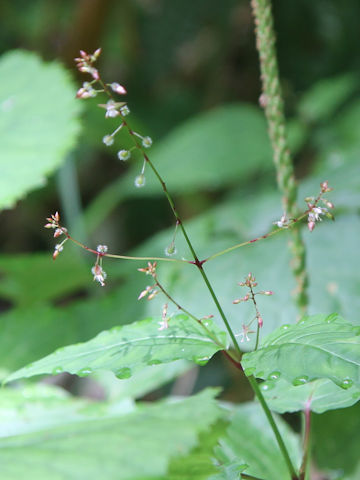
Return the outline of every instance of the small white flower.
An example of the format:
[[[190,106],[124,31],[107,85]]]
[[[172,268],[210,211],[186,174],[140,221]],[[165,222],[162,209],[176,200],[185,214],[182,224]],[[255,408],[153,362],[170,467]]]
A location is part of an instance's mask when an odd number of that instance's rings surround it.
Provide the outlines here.
[[[108,251],[108,246],[106,245],[98,245],[97,248],[97,252],[100,253],[104,254],[105,253]]]
[[[117,110],[117,106],[115,102],[113,100],[109,100],[106,105],[106,110],[105,117],[108,118],[113,118],[119,115],[119,111]]]
[[[284,213],[281,217],[279,221],[273,222],[274,225],[276,225],[280,228],[286,227],[287,225],[286,213]]]
[[[143,174],[141,174],[135,177],[134,184],[137,188],[141,188],[145,186],[146,182],[145,175]]]
[[[125,88],[125,87],[116,82],[114,82],[110,84],[111,89],[115,92],[121,95],[125,95],[127,92]]]
[[[112,135],[105,135],[102,140],[103,142],[106,146],[110,146],[114,143],[114,139]]]
[[[147,136],[143,138],[142,143],[143,147],[146,148],[150,148],[153,142],[152,141],[151,137]]]
[[[125,161],[129,159],[131,155],[130,151],[123,149],[118,152],[117,155],[120,161]]]
[[[60,253],[61,252],[63,251],[63,246],[62,244],[58,244],[56,245],[54,250]]]
[[[164,251],[165,255],[170,256],[175,255],[177,252],[176,246],[175,246],[174,242],[170,242],[172,243],[166,247]]]
[[[107,276],[106,273],[99,264],[97,264],[93,267],[92,267],[91,271],[94,277],[94,281],[95,281],[99,282],[101,286],[105,286],[105,280]]]
[[[130,112],[130,110],[127,105],[124,105],[124,106],[120,108],[120,112],[122,116],[127,116]]]

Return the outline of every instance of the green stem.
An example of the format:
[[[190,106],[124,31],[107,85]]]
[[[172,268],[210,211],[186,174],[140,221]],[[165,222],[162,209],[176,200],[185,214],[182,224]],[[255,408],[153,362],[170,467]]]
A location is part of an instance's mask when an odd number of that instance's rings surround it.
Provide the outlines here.
[[[253,389],[262,407],[276,438],[277,442],[287,466],[291,476],[291,480],[298,480],[298,477],[293,466],[284,442],[276,424],[273,417],[271,412],[263,396],[255,378],[252,376],[248,377],[249,382]]]
[[[307,402],[304,411],[304,429],[303,456],[302,463],[300,469],[299,480],[305,480],[307,468],[309,463],[311,446],[311,397]]]
[[[256,45],[259,53],[262,85],[263,92],[260,98],[260,104],[264,107],[269,129],[269,134],[273,151],[273,159],[277,173],[277,183],[282,194],[284,211],[290,216],[296,216],[297,210],[296,202],[297,194],[297,187],[295,179],[294,170],[286,138],[284,109],[279,77],[278,67],[275,44],[275,36],[271,4],[271,0],[250,0],[256,25]],[[291,265],[297,286],[295,294],[295,300],[301,315],[306,313],[308,302],[307,290],[308,282],[305,260],[305,247],[298,228],[293,228],[291,234],[292,238],[289,246],[292,256]]]

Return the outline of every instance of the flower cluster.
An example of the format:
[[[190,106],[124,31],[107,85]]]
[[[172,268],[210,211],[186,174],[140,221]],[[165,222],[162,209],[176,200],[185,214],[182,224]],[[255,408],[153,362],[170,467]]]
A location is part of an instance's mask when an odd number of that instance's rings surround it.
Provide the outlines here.
[[[80,49],[80,57],[74,59],[76,63],[79,71],[83,73],[88,73],[92,76],[94,80],[99,80],[100,78],[98,71],[93,65],[99,57],[101,53],[101,48],[99,48],[92,54],[88,54],[84,51]]]
[[[273,295],[273,292],[269,290],[263,291],[254,291],[254,289],[258,284],[255,277],[250,272],[243,282],[239,282],[238,285],[242,287],[246,287],[249,289],[249,293],[244,296],[244,297],[233,300],[233,304],[238,304],[242,302],[247,302],[249,299],[253,302],[256,314],[254,318],[250,322],[248,325],[242,325],[242,332],[236,336],[241,336],[240,342],[250,341],[248,333],[256,333],[250,330],[250,326],[254,320],[257,320],[258,328],[261,328],[263,325],[263,319],[258,309],[255,297],[258,295],[262,295],[269,296]]]
[[[54,238],[56,238],[62,235],[68,235],[67,234],[67,230],[66,228],[61,226],[60,223],[60,217],[59,212],[57,212],[53,215],[52,215],[46,219],[48,222],[44,227],[48,229],[54,229]],[[54,249],[53,256],[54,261],[63,250],[63,246],[68,239],[68,237],[66,236],[66,237],[60,244],[56,244]]]
[[[312,232],[314,229],[317,221],[322,221],[321,216],[325,216],[333,220],[334,218],[328,209],[333,209],[334,207],[333,203],[323,197],[324,194],[332,191],[333,189],[328,186],[328,182],[326,181],[320,184],[321,189],[319,194],[317,198],[311,197],[307,197],[305,200],[308,206],[308,215],[307,222],[309,231]],[[321,207],[318,205],[320,201],[325,205],[325,207]]]

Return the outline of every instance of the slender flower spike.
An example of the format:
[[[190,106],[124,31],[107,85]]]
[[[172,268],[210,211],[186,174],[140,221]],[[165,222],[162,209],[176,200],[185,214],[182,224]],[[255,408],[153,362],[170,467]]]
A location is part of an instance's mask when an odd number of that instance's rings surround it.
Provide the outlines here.
[[[122,95],[128,94],[127,93],[125,87],[116,82],[114,82],[110,84],[111,89],[116,93]]]
[[[105,280],[107,276],[106,273],[99,264],[95,264],[94,267],[92,267],[91,271],[94,277],[93,276],[94,280],[95,281],[99,282],[101,286],[105,286]]]

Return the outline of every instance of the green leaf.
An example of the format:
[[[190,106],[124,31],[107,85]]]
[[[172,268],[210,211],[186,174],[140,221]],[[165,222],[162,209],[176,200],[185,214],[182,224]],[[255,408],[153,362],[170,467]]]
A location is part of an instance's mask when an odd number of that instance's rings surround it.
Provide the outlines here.
[[[54,375],[64,371],[82,376],[86,376],[98,370],[112,370],[118,378],[129,378],[133,373],[144,366],[170,362],[180,359],[185,359],[201,364],[205,363],[218,351],[225,348],[226,335],[210,322],[207,327],[213,336],[219,339],[217,344],[212,340],[198,323],[184,315],[179,315],[171,319],[168,329],[158,331],[158,319],[150,318],[124,326],[115,327],[108,331],[104,331],[90,341],[61,348],[46,357],[15,372],[6,379],[6,382],[41,374],[50,374]]]
[[[354,385],[348,389],[344,389],[338,386],[329,379],[322,379],[307,383],[303,385],[294,386],[285,380],[272,375],[273,378],[262,383],[261,386],[262,392],[270,408],[274,411],[280,413],[300,411],[308,407],[314,412],[318,413],[322,413],[329,410],[349,407],[357,402],[360,398],[360,390]]]
[[[43,186],[46,181],[45,177],[58,167],[73,146],[79,129],[77,118],[80,110],[80,103],[74,97],[74,89],[68,74],[60,64],[54,63],[45,64],[33,53],[22,51],[14,51],[4,55],[0,61],[0,143],[1,147],[0,164],[1,173],[0,184],[0,209],[13,207],[14,203],[31,190]]]
[[[318,122],[326,119],[335,113],[338,108],[348,99],[357,87],[357,78],[351,74],[346,74],[332,78],[324,79],[315,84],[309,91],[304,94],[299,105],[299,111],[302,116],[313,122]]]
[[[356,390],[352,393],[359,399],[360,387],[360,327],[350,324],[336,314],[328,315],[316,315],[305,318],[295,325],[284,325],[276,330],[265,339],[258,350],[245,354],[242,359],[242,365],[246,374],[266,379],[283,378],[295,386],[304,384],[310,381],[323,378],[331,380],[337,385],[345,389],[356,386]]]
[[[360,477],[355,474],[360,472],[359,465],[360,438],[359,434],[360,426],[360,403],[349,408],[325,413],[321,415],[313,415],[312,420],[312,432],[313,456],[316,463],[321,469],[333,469],[337,471],[338,475],[341,473],[352,474],[349,478],[355,480]]]
[[[156,404],[135,407],[127,402],[108,403],[96,403],[76,399],[56,393],[51,389],[12,390],[4,389],[0,392],[0,459],[2,480],[12,480],[25,477],[29,480],[64,480],[70,478],[76,480],[105,478],[109,480],[127,480],[141,478],[152,478],[165,475],[171,458],[185,454],[196,446],[198,434],[206,430],[219,418],[221,411],[214,400],[215,390],[207,390],[195,396],[182,400],[163,401]]]
[[[272,431],[260,406],[254,403],[241,404],[236,410],[230,425],[227,430],[227,434],[224,438],[220,440],[220,444],[215,453],[221,464],[236,462],[240,465],[241,463],[249,465],[245,473],[269,480],[290,479],[287,468],[279,449]],[[294,466],[299,465],[301,457],[299,439],[281,419],[277,417],[276,421],[287,447]]]

